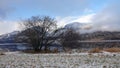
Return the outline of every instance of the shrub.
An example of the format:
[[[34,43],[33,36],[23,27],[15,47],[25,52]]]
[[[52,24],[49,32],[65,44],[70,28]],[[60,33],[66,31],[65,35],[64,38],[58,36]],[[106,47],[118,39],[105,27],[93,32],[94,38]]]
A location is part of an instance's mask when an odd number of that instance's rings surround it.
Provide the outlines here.
[[[58,53],[58,51],[59,53],[58,48],[54,48],[53,53]]]

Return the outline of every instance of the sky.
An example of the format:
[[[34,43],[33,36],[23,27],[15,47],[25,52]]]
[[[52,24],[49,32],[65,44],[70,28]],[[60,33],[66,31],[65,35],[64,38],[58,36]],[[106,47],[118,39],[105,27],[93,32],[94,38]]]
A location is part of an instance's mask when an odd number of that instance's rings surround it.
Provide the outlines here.
[[[63,27],[65,25],[73,22],[86,23],[87,25],[88,26],[92,28],[88,30],[91,31],[95,31],[99,30],[108,31],[119,31],[120,27],[119,28],[120,22],[120,7],[119,9],[120,4],[120,0],[0,0],[0,35],[3,34],[18,30],[20,28],[18,23],[19,23],[21,19],[26,19],[32,17],[30,16],[42,15],[46,16],[45,15],[52,17],[53,17],[59,22],[57,23],[59,27]]]

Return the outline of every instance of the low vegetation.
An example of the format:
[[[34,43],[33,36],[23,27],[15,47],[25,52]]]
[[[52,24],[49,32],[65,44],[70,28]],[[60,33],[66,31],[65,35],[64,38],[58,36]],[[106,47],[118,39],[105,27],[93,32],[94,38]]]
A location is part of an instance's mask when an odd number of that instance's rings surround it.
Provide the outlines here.
[[[104,49],[104,51],[111,52],[120,52],[120,48],[112,47],[114,48],[108,48]]]
[[[89,53],[100,53],[104,51],[109,52],[120,52],[120,48],[113,47],[111,48],[106,48],[102,49],[98,48],[94,48],[89,51]]]
[[[64,53],[60,53],[62,54],[11,54],[0,56],[0,68],[120,68],[120,63],[119,58],[120,60],[120,53],[114,53],[117,56],[113,56],[113,53],[110,54],[103,54],[105,53],[96,54],[92,53],[91,55],[84,53],[86,54],[82,53],[77,53],[75,54],[71,53],[73,54],[66,53],[68,54]]]
[[[90,50],[89,53],[100,53],[102,50],[99,48],[94,48]]]
[[[37,51],[31,50],[25,50],[21,52],[23,53],[28,53],[33,54],[46,53],[59,53],[58,49],[56,48],[52,50],[46,49],[48,50],[41,50]]]
[[[0,55],[5,55],[5,53],[1,52],[0,51]]]

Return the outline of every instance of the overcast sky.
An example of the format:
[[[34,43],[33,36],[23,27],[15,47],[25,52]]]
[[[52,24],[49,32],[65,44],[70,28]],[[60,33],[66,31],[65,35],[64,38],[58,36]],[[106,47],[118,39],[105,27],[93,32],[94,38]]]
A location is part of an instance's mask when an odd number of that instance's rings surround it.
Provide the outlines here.
[[[21,19],[31,18],[29,17],[39,15],[45,15],[53,17],[57,19],[58,21],[58,25],[60,26],[64,26],[64,25],[72,22],[89,23],[92,28],[91,30],[104,30],[115,31],[120,29],[119,25],[120,25],[120,6],[120,0],[0,0],[0,34],[2,34],[14,31],[19,29],[18,25],[18,21]],[[88,25],[89,27],[89,24]]]

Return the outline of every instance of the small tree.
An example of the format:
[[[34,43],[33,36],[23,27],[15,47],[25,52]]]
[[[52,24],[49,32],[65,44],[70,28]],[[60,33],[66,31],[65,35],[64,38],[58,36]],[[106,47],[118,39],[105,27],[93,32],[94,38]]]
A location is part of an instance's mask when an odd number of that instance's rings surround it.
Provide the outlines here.
[[[33,16],[30,18],[22,21],[21,26],[23,29],[21,30],[23,30],[18,36],[19,40],[22,40],[20,41],[25,42],[31,44],[34,50],[36,51],[41,50],[44,45],[45,48],[43,49],[47,50],[47,47],[57,39],[56,37],[55,39],[56,32],[57,34],[57,29],[56,20],[53,18],[48,17],[50,16],[42,16],[44,17],[37,16]]]

